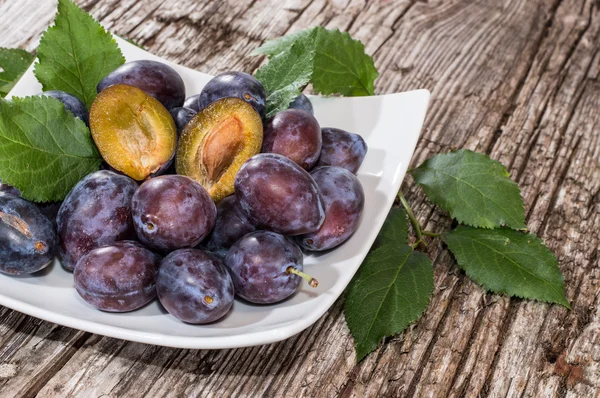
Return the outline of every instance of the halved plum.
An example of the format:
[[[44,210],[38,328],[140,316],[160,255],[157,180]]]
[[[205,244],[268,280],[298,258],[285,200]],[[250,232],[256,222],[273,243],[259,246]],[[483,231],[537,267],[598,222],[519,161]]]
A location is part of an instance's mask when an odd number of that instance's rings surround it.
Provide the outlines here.
[[[90,115],[90,126],[93,138],[103,158],[112,168],[125,174],[138,181],[144,180],[166,169],[173,158],[177,140],[176,126],[169,112],[158,100],[136,87],[121,84],[117,84],[104,89],[97,97],[91,106]]]
[[[239,98],[223,98],[212,103],[197,114],[186,126],[179,140],[176,158],[176,169],[178,174],[190,177],[198,182],[207,189],[212,198],[216,202],[234,193],[234,182],[236,174],[245,161],[260,151],[262,145],[263,127],[261,118],[257,111],[249,104]]]

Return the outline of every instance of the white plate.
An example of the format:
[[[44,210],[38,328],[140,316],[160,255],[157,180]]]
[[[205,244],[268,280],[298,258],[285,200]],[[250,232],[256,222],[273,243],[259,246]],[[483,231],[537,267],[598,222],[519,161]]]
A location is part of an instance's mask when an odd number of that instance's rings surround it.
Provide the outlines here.
[[[317,118],[322,127],[336,127],[360,134],[367,142],[369,150],[358,174],[366,195],[365,211],[357,231],[344,245],[326,254],[307,256],[305,260],[305,270],[320,281],[318,288],[312,289],[303,281],[302,288],[291,298],[274,306],[254,306],[236,301],[232,310],[222,321],[206,326],[194,326],[183,323],[167,314],[156,301],[140,310],[124,314],[107,313],[96,310],[81,299],[73,287],[72,275],[64,270],[57,261],[40,275],[16,278],[0,275],[0,304],[38,318],[70,327],[112,337],[151,344],[184,348],[220,349],[273,343],[293,336],[317,321],[343,292],[368,252],[382,225],[398,191],[412,156],[424,120],[430,93],[424,89],[410,92],[371,97],[333,98],[311,97]],[[127,60],[152,59],[168,63],[180,73],[185,82],[188,96],[199,92],[212,76],[163,60],[119,38],[118,42]],[[41,89],[30,68],[11,92],[10,96],[25,96],[39,93]]]

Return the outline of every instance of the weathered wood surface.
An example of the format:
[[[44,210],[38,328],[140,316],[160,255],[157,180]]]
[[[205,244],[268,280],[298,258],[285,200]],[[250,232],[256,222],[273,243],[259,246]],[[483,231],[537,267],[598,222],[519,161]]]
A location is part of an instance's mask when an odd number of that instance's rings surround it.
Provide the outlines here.
[[[559,397],[600,396],[600,271],[598,253],[600,246],[600,5],[597,0],[287,0],[172,1],[148,0],[81,0],[77,2],[113,31],[140,42],[152,52],[208,73],[237,69],[252,71],[263,61],[247,54],[264,40],[317,24],[346,30],[365,43],[382,75],[375,84],[378,94],[421,88],[432,90],[432,102],[413,163],[450,148],[465,147],[484,152],[506,164],[523,189],[529,225],[557,253],[574,310],[486,294],[459,271],[442,245],[429,245],[435,261],[435,294],[425,316],[406,333],[390,339],[356,367],[351,339],[338,301],[312,328],[282,343],[238,350],[202,351],[161,348],[102,337],[54,325],[3,308],[0,312],[0,396],[84,397],[223,396],[343,396]],[[0,46],[19,46],[33,51],[55,8],[52,0],[0,0]],[[425,201],[422,193],[408,178],[403,188],[421,220],[434,230],[446,228],[450,220]]]

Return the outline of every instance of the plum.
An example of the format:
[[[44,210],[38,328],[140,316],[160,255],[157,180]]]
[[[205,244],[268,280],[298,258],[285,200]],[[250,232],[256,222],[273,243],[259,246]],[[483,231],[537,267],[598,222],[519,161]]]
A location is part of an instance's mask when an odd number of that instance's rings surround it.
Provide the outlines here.
[[[184,107],[194,110],[194,111],[198,112],[203,109],[200,105],[200,94],[196,94],[196,95],[191,96],[186,99],[183,106]]]
[[[296,292],[303,276],[313,288],[319,284],[315,279],[303,273],[303,256],[300,248],[288,237],[269,231],[256,231],[246,235],[232,246],[225,258],[225,264],[230,270],[235,288],[236,295],[250,302],[258,304],[271,304],[279,302],[287,298]]]
[[[323,142],[320,155],[316,167],[323,166],[333,166],[342,167],[355,174],[358,170],[364,159],[368,148],[364,140],[360,135],[348,132],[340,129],[332,128],[322,128],[322,135]]]
[[[172,109],[169,111],[176,125],[178,137],[182,133],[185,127],[189,122],[198,112],[193,109],[185,107],[178,107]]]
[[[235,179],[235,191],[241,207],[252,221],[256,225],[287,235],[298,235],[313,232],[319,229],[325,218],[325,209],[323,199],[317,185],[308,172],[286,157],[275,154],[258,154],[249,159],[241,168]]]
[[[197,106],[199,111],[220,98],[234,97],[238,98],[250,104],[262,117],[264,117],[266,108],[266,93],[264,88],[260,82],[251,75],[243,72],[232,71],[217,75],[205,85],[198,99]]]
[[[113,168],[129,176],[137,181],[141,181],[165,171],[173,160],[177,141],[176,127],[172,117],[165,107],[158,101],[141,90],[132,86],[117,84],[104,89],[93,102],[90,112],[90,125],[93,139],[105,161]]]
[[[290,104],[289,108],[303,110],[311,114],[312,115],[314,115],[314,112],[312,103],[309,98],[305,95],[304,94],[300,94],[299,96],[295,98],[293,102]]]
[[[33,204],[17,196],[0,191],[0,272],[11,275],[31,274],[44,268],[51,263],[55,255],[57,240],[56,233],[50,220]]]
[[[59,238],[59,244],[58,253],[64,268],[72,271],[80,258],[85,254],[97,247],[111,244],[120,240],[132,239],[135,235],[131,212],[131,200],[138,186],[136,182],[126,176],[105,170],[101,170],[88,175],[77,184],[66,197],[59,209],[56,222]]]
[[[317,161],[321,152],[322,140],[321,130],[318,122],[311,114],[305,111],[296,109],[289,109],[278,113],[266,123],[263,144],[261,152],[266,153],[277,153],[286,156],[302,167],[307,170],[311,169]]]
[[[109,312],[128,312],[142,307],[151,301],[156,297],[156,278],[161,259],[158,255],[145,248],[137,242],[129,241],[120,241],[108,246],[93,249],[79,259],[74,272],[74,284],[77,291],[84,300],[98,309]]]
[[[317,184],[324,200],[326,213],[325,220],[318,230],[298,237],[298,241],[303,248],[313,251],[321,251],[331,249],[346,241],[356,231],[364,206],[365,197],[363,189],[357,177],[349,171],[340,167],[325,166],[317,168],[310,173]]]
[[[234,295],[234,287],[231,277],[220,259],[203,251],[195,249],[182,249],[172,252],[162,260],[157,280],[157,289],[159,300],[170,314],[185,322],[195,324],[203,324],[213,322],[225,316],[233,305]]]
[[[253,155],[259,152],[262,144],[263,128],[260,116],[252,107],[245,102],[237,98],[225,98],[213,102],[201,111],[188,123],[179,140],[176,158],[176,169],[178,174],[189,176],[198,182],[207,189],[214,201],[218,201],[234,192],[234,179],[242,164]]]
[[[205,189],[199,184],[188,177],[177,175],[168,175],[154,178],[143,183],[133,196],[132,201],[132,211],[135,230],[140,241],[146,245],[157,250],[165,252],[181,248],[197,246],[210,232],[214,226],[216,217],[216,206]]]
[[[215,226],[213,230],[207,239],[205,245],[208,250],[219,252],[229,249],[235,242],[248,233],[257,230],[240,206],[238,201],[235,195],[231,195],[220,201],[217,205],[217,214]]]
[[[149,60],[138,60],[123,64],[108,75],[98,84],[97,89],[98,93],[103,92],[108,87],[119,84],[124,84],[136,87],[157,99],[165,108],[169,110],[173,108],[182,106],[184,102],[186,92],[183,80],[179,74],[171,67],[165,63]]]
[[[55,90],[50,91],[43,92],[37,95],[44,96],[54,98],[58,100],[64,104],[66,110],[70,111],[75,117],[81,120],[89,127],[89,113],[85,103],[75,96],[70,94],[63,91]]]

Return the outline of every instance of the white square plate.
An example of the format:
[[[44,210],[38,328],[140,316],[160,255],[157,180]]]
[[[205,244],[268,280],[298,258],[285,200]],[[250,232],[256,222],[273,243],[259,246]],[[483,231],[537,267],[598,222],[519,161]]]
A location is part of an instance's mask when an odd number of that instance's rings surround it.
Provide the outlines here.
[[[336,98],[311,97],[318,122],[324,127],[336,127],[362,135],[368,144],[369,150],[358,174],[366,195],[365,209],[358,230],[345,244],[330,252],[305,257],[305,270],[320,281],[318,288],[313,289],[303,282],[302,287],[292,298],[273,306],[255,306],[236,301],[231,312],[222,321],[206,326],[197,326],[185,324],[168,315],[156,301],[140,310],[123,314],[106,313],[96,310],[80,298],[73,287],[72,274],[64,270],[57,261],[39,275],[23,277],[0,276],[0,304],[35,317],[66,326],[116,338],[152,344],[184,348],[218,349],[249,346],[272,343],[291,337],[308,327],[321,317],[342,293],[366,256],[384,221],[402,182],[417,142],[429,100],[429,91],[419,90],[410,92],[370,97]],[[211,76],[164,60],[118,38],[119,44],[127,60],[151,59],[164,62],[175,68],[184,79],[188,96],[200,92]],[[41,87],[30,68],[11,92],[9,96],[25,96],[40,93]]]

